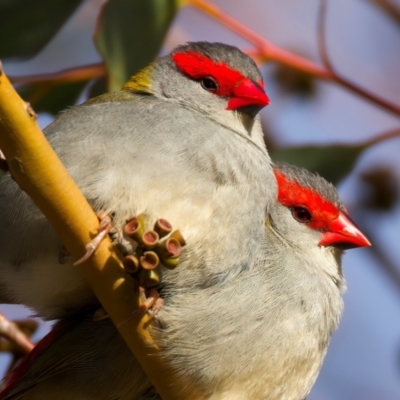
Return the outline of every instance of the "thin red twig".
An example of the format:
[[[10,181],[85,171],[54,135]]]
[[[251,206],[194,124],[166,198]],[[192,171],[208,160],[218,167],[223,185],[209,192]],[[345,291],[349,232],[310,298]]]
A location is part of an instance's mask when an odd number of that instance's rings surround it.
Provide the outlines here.
[[[311,75],[318,78],[334,82],[340,85],[377,105],[386,110],[400,117],[400,106],[387,101],[340,76],[327,68],[322,67],[315,63],[305,58],[280,48],[262,37],[246,26],[227,14],[216,6],[207,0],[186,0],[188,4],[192,5],[217,20],[231,30],[248,41],[256,47],[265,61],[274,61],[283,64]]]
[[[187,0],[187,3],[196,7],[208,15],[214,18],[227,27],[254,45],[258,49],[264,60],[278,61],[289,66],[296,66],[296,69],[299,69],[307,73],[322,79],[331,79],[330,72],[314,63],[311,61],[276,46],[246,26],[227,14],[210,2],[206,0]]]
[[[366,148],[388,140],[400,137],[400,128],[395,128],[376,135],[370,139],[364,140],[359,142],[351,143],[346,142],[346,143],[339,142],[335,142],[334,145],[341,145],[349,147],[364,147]],[[323,144],[317,145],[313,143],[304,143],[300,145],[292,146],[290,148],[297,147],[310,146],[325,147],[330,145]]]
[[[320,0],[320,4],[319,8],[317,24],[318,36],[318,48],[321,59],[325,67],[335,76],[337,76],[336,72],[334,69],[328,54],[326,44],[326,26],[327,4],[327,0]]]
[[[326,19],[328,3],[328,0],[320,0],[320,4],[318,16],[318,44],[320,56],[323,63],[326,68],[332,75],[332,80],[357,94],[381,107],[398,115],[400,115],[400,107],[394,104],[359,86],[340,75],[334,68],[327,51],[326,42]]]
[[[55,81],[59,83],[74,82],[85,80],[93,79],[99,77],[104,76],[106,73],[105,67],[103,63],[98,63],[85,66],[76,67],[67,69],[53,73],[32,75],[28,76],[13,77],[9,77],[13,84],[25,84],[41,82],[50,82]]]
[[[364,145],[367,147],[371,146],[384,141],[398,137],[400,137],[400,128],[396,128],[385,132],[378,135],[364,142]]]

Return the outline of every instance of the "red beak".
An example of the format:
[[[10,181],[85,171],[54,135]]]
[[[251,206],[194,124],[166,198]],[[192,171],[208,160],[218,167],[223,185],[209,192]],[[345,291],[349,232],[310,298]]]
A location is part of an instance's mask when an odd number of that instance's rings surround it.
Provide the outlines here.
[[[335,246],[347,249],[361,247],[371,246],[371,244],[367,238],[345,212],[340,212],[339,216],[330,223],[327,231],[322,234],[322,238],[318,245],[325,246]]]
[[[234,89],[233,96],[229,101],[227,106],[227,110],[239,110],[248,114],[254,117],[261,109],[270,103],[269,99],[262,88],[258,84],[247,78],[239,83]]]

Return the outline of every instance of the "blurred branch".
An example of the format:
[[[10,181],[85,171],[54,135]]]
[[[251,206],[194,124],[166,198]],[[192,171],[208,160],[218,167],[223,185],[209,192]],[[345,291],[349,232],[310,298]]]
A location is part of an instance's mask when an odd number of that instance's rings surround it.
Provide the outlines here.
[[[329,57],[326,46],[326,23],[327,7],[328,3],[327,0],[320,0],[319,5],[318,17],[317,21],[318,41],[318,47],[321,59],[325,67],[335,76],[337,76],[336,72],[335,72]]]
[[[346,79],[335,71],[327,53],[325,33],[327,0],[321,0],[318,21],[318,42],[320,54],[325,68],[305,58],[276,46],[230,16],[207,0],[186,0],[187,3],[198,8],[253,44],[257,48],[246,52],[260,62],[273,61],[284,65],[323,80],[331,81],[336,83],[365,99],[400,117],[400,106],[390,102]],[[19,77],[11,77],[11,81],[15,84],[24,84],[42,82],[54,82],[61,83],[74,82],[97,78],[106,75],[106,70],[104,64],[100,63],[87,66],[73,68],[54,73]],[[390,0],[370,0],[390,10],[391,15],[395,15],[400,19],[400,9]]]
[[[30,339],[20,328],[16,323],[12,322],[5,317],[3,313],[0,312],[0,337],[7,339],[10,343],[14,344],[16,348],[22,353],[27,354],[33,349],[34,345]],[[11,349],[14,346],[10,346]]]
[[[285,50],[273,44],[262,37],[246,26],[227,14],[209,1],[207,0],[186,0],[187,3],[197,8],[218,21],[254,45],[258,51],[258,57],[260,57],[265,61],[274,61],[288,66],[321,79],[334,82],[357,94],[363,98],[368,100],[382,108],[400,117],[400,106],[387,101],[340,76],[331,69],[322,67],[307,59]],[[324,13],[324,7],[320,12],[320,21]]]
[[[72,68],[53,73],[45,74],[40,74],[27,76],[13,77],[9,77],[10,81],[14,84],[46,83],[49,82],[65,83],[72,82],[83,81],[92,79],[104,76],[107,72],[103,63],[99,63],[90,65]]]
[[[318,45],[321,58],[325,67],[332,75],[332,80],[353,92],[387,110],[395,114],[400,115],[400,107],[379,97],[375,94],[366,90],[343,77],[336,72],[329,58],[326,46],[326,17],[328,0],[320,0],[320,4],[318,16]]]
[[[391,18],[400,26],[400,8],[398,4],[396,4],[396,2],[392,0],[369,0],[369,1],[377,6],[383,11]]]
[[[377,135],[371,139],[366,140],[363,144],[367,147],[393,138],[400,137],[400,128],[396,128]]]
[[[85,246],[93,237],[99,225],[98,219],[84,197],[75,184],[48,143],[36,122],[36,115],[29,104],[23,102],[11,85],[0,65],[0,147],[4,153],[12,176],[20,186],[33,200],[50,222],[73,258],[78,260],[86,251]],[[158,346],[153,339],[151,329],[151,316],[138,310],[143,301],[133,281],[128,278],[123,268],[120,256],[113,247],[110,238],[106,237],[93,256],[78,267],[82,272],[96,295],[118,330],[158,392],[164,400],[189,398],[194,399],[201,398],[196,388],[189,386],[183,377],[176,374],[160,355]],[[182,387],[182,397],[176,396],[171,387],[171,381]]]
[[[227,14],[216,6],[207,0],[186,0],[188,4],[192,5],[215,19],[240,36],[241,36],[247,40],[257,48],[258,52],[258,56],[262,58],[264,62],[267,61],[275,61],[303,71],[316,77],[327,80],[331,79],[331,74],[330,72],[307,59],[273,45],[273,44],[262,37],[246,26]]]

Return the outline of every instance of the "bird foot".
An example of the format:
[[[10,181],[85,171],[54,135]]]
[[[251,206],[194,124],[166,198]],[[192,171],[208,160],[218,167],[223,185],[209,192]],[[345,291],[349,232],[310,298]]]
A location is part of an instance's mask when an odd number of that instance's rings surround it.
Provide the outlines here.
[[[109,318],[109,316],[108,314],[103,307],[100,307],[94,312],[92,317],[92,321],[95,322],[101,321],[107,318]]]
[[[70,256],[70,254],[69,252],[64,245],[62,245],[59,251],[59,255],[58,260],[59,264],[65,264],[68,260]]]
[[[173,270],[179,263],[179,257],[183,247],[187,244],[179,230],[172,231],[172,226],[166,219],[157,219],[152,229],[146,229],[145,215],[141,214],[135,217],[128,218],[123,229],[124,237],[117,230],[113,230],[113,220],[111,215],[103,212],[98,215],[100,222],[97,235],[86,246],[86,254],[73,264],[80,265],[91,257],[108,234],[114,236],[113,243],[118,246],[125,256],[123,262],[125,270],[138,284],[144,300],[140,308],[143,312],[150,312],[153,318],[161,310],[163,302],[155,288],[160,282],[160,266]],[[93,317],[97,320],[108,317],[102,308],[104,315],[96,312]],[[64,260],[65,255],[60,253],[60,262]],[[124,243],[125,237],[128,243]]]
[[[143,301],[143,302],[138,309],[143,313],[149,312],[151,319],[155,317],[157,313],[161,310],[164,302],[161,298],[157,290],[153,288],[147,291],[143,287],[139,287],[140,295]],[[92,319],[93,322],[97,322],[109,318],[108,314],[103,307],[99,307],[93,314]]]
[[[140,307],[138,308],[144,313],[149,312],[151,318],[154,318],[158,312],[162,309],[164,302],[164,301],[160,296],[157,290],[153,288],[147,291],[142,287],[140,287],[140,293],[144,300]]]
[[[98,234],[85,246],[87,251],[80,259],[73,263],[74,266],[81,264],[86,261],[92,256],[109,233],[113,227],[112,220],[112,215],[104,213],[99,213],[98,217],[100,221],[99,227],[97,228]]]
[[[27,354],[33,349],[34,345],[30,338],[36,331],[39,325],[37,321],[30,319],[15,321],[11,321],[0,312],[0,352],[7,352],[12,355],[12,359],[8,369],[10,371],[20,358]]]
[[[2,152],[0,148],[0,171],[7,172],[9,171],[8,163],[7,162],[3,152]]]

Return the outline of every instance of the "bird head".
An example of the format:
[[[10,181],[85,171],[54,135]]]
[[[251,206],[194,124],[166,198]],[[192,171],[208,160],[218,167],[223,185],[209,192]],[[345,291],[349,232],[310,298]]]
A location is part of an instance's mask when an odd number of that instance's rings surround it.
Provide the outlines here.
[[[269,99],[265,93],[263,79],[256,65],[252,59],[235,47],[220,43],[194,42],[176,47],[170,54],[159,59],[136,75],[125,85],[123,89],[156,95],[165,99],[181,103],[183,106],[197,109],[211,116],[217,113],[228,115],[234,113],[242,114],[253,119],[262,108],[269,104]]]
[[[279,232],[292,243],[305,249],[320,248],[332,248],[340,250],[369,246],[371,245],[368,239],[351,219],[341,201],[335,188],[323,178],[304,169],[284,163],[279,163],[274,166],[274,171],[278,185],[278,200],[273,221]]]

